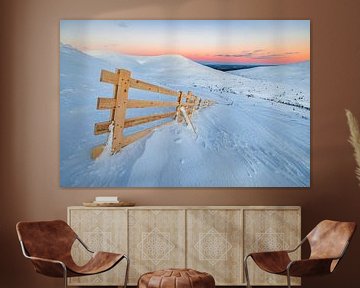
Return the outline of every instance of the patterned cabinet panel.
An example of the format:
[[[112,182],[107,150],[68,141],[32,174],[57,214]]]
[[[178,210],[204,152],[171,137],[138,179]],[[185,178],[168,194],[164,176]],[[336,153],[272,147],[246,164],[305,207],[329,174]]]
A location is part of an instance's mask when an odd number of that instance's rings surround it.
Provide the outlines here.
[[[242,283],[242,258],[243,260],[242,243],[243,236],[242,227],[242,210],[223,210],[217,209],[213,210],[208,209],[204,210],[187,210],[187,266],[196,270],[207,272],[213,275],[217,285],[238,285]]]
[[[129,209],[129,255],[131,262],[129,280],[130,284],[136,284],[140,275],[146,272],[151,271],[168,268],[185,268],[185,210],[177,209],[168,210],[166,209]]]
[[[248,253],[266,251],[283,250],[295,248],[300,242],[301,234],[300,223],[301,219],[300,210],[296,208],[292,209],[271,209],[264,208],[264,209],[244,210],[244,254],[247,255]],[[264,272],[257,267],[251,259],[249,259],[249,271],[250,281],[252,285],[286,285],[286,277],[272,274]],[[301,255],[300,249],[291,255],[293,259],[300,259]],[[301,283],[299,278],[292,278],[292,284],[297,285]]]
[[[68,220],[69,224],[89,248],[94,251],[103,251],[121,253],[127,253],[127,213],[126,209],[100,209],[69,209],[68,216]],[[79,277],[69,278],[69,285],[94,285],[98,286],[109,285],[122,285],[124,280],[125,268],[125,261],[121,261],[117,266],[110,271],[92,276]],[[76,263],[83,264],[87,262],[89,258],[89,253],[76,241],[71,252]]]

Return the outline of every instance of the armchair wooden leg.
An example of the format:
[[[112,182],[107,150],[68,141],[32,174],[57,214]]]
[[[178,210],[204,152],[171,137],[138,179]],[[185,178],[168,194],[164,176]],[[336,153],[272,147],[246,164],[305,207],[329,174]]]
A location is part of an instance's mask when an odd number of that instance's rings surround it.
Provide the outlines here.
[[[124,258],[126,259],[126,268],[125,277],[124,284],[123,288],[127,288],[128,277],[129,271],[130,260],[125,254]]]
[[[251,288],[249,277],[248,269],[247,260],[250,256],[251,255],[247,255],[244,259],[244,271],[247,287],[247,288]]]

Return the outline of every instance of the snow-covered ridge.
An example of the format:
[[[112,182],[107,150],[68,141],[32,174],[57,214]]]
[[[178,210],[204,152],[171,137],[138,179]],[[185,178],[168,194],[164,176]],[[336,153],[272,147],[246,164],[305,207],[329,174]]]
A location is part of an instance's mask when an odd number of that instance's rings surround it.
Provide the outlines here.
[[[152,81],[152,83],[168,87],[173,89],[186,91],[191,90],[208,90],[208,95],[201,96],[214,100],[225,93],[229,93],[243,97],[254,97],[302,108],[310,109],[310,61],[299,63],[274,66],[267,66],[223,72],[203,65],[189,59],[181,55],[137,56],[112,53],[93,54],[95,58],[117,68],[127,69],[131,71],[134,78],[142,80]],[[65,53],[69,53],[68,49],[74,53],[78,50],[63,44],[61,48]],[[225,95],[221,98],[228,98]],[[207,75],[205,80],[203,75]]]
[[[310,108],[310,61],[284,65],[255,67],[255,68],[230,71],[228,73],[240,76],[250,80],[254,80],[257,85],[249,85],[247,90],[249,97],[257,97],[283,103],[301,107]]]
[[[152,56],[137,56],[113,53],[107,54],[95,54],[97,58],[105,61],[112,65],[130,70],[141,77],[150,78],[156,81],[163,76],[171,75],[173,81],[177,77],[182,77],[182,76],[205,73],[209,73],[219,77],[223,72],[218,71],[193,61],[181,55],[176,54]],[[191,73],[187,70],[190,69]]]

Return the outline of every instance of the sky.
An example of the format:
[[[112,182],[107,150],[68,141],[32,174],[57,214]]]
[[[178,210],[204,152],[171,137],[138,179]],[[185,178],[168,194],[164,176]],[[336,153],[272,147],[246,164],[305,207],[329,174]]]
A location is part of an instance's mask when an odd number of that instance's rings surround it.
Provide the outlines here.
[[[132,55],[152,56],[167,54],[179,54],[198,62],[246,64],[283,64],[299,62],[310,60],[310,20],[60,20],[60,41],[64,44],[68,44],[86,53],[94,55],[109,53],[116,53]]]

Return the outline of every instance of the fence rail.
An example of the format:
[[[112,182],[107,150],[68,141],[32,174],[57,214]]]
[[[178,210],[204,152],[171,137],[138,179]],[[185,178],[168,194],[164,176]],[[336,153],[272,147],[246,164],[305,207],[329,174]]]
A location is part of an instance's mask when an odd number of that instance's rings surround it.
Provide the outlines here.
[[[97,103],[97,110],[110,110],[110,121],[95,123],[94,134],[99,135],[109,133],[109,127],[112,122],[114,126],[113,131],[112,144],[111,149],[112,153],[117,153],[124,147],[151,133],[155,129],[168,123],[165,123],[149,128],[140,131],[127,136],[124,135],[124,129],[163,119],[170,118],[177,119],[178,122],[183,122],[183,117],[179,108],[184,107],[190,119],[193,112],[201,107],[213,104],[213,102],[208,100],[203,100],[197,96],[193,95],[191,91],[185,93],[181,91],[176,91],[139,80],[131,78],[131,72],[124,69],[117,69],[115,73],[104,70],[101,71],[100,82],[109,83],[114,85],[113,94],[113,98],[99,97]],[[129,88],[138,89],[170,96],[176,97],[176,101],[135,100],[128,98]],[[126,110],[132,108],[149,108],[152,107],[173,107],[177,109],[172,112],[130,118],[126,119]],[[92,149],[92,158],[95,159],[101,154],[105,147],[105,143]]]

